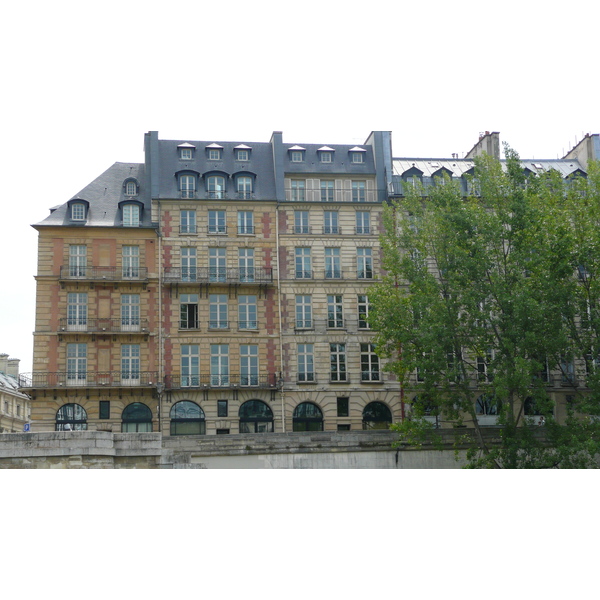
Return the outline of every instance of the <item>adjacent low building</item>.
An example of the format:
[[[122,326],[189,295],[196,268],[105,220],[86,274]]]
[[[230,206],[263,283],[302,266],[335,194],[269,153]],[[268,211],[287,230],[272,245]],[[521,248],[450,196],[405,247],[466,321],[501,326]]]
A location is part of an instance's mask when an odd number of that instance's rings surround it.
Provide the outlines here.
[[[19,391],[19,359],[9,358],[9,355],[4,353],[0,355],[0,433],[18,433],[24,431],[25,426],[29,424],[31,408],[29,396]]]

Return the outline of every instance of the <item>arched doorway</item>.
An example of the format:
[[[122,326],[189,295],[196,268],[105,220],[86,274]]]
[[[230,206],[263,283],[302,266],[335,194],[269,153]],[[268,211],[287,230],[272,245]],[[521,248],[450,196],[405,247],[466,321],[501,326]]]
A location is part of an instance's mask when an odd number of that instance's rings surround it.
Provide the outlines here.
[[[240,421],[239,426],[240,433],[262,433],[273,432],[274,428],[272,409],[265,402],[258,400],[251,400],[246,402],[240,407],[239,414]]]
[[[136,402],[131,404],[130,404],[123,410],[122,417],[122,432],[152,432],[152,414],[150,409],[143,403]]]
[[[318,431],[323,431],[323,414],[321,410],[317,405],[310,402],[304,402],[295,407],[293,414],[293,432]]]
[[[205,414],[201,407],[192,401],[184,400],[174,404],[170,411],[170,435],[204,435],[206,430],[205,423]]]
[[[56,431],[75,430],[87,430],[87,414],[85,410],[80,404],[70,403],[62,406],[56,413],[56,422],[55,429]]]
[[[384,404],[378,401],[374,401],[366,405],[363,411],[363,420],[362,424],[364,430],[381,429],[388,429],[390,424],[392,423],[392,415],[390,409]]]

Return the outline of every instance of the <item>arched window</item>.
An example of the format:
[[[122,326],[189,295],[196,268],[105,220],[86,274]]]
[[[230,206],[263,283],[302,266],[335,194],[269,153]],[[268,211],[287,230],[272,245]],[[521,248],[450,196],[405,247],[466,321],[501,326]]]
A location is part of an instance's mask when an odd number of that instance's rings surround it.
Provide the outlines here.
[[[122,432],[152,432],[152,414],[150,409],[144,404],[137,402],[130,404],[123,410],[122,417]]]
[[[224,177],[219,175],[215,175],[207,177],[206,182],[206,189],[208,198],[221,199],[225,197],[226,183]]]
[[[363,411],[363,430],[378,429],[388,429],[390,424],[392,423],[392,417],[390,409],[386,405],[381,402],[376,401],[368,404]]]
[[[440,426],[439,407],[434,404],[428,396],[415,396],[412,401],[412,406],[415,414],[424,420],[434,425],[436,428]]]
[[[309,402],[305,402],[298,405],[295,409],[293,415],[293,431],[297,432],[312,431],[323,431],[323,415],[321,409],[315,404]]]
[[[55,429],[56,431],[73,430],[87,430],[87,414],[84,408],[78,404],[70,403],[62,406],[57,412]]]
[[[205,414],[201,407],[195,403],[190,401],[184,400],[173,405],[170,412],[170,433],[172,436],[179,435],[201,435],[205,434]]]
[[[246,199],[251,198],[253,190],[253,182],[252,177],[248,176],[238,176],[236,179],[236,183],[238,198]]]
[[[494,397],[488,394],[483,394],[479,396],[476,402],[476,415],[487,415],[494,416],[499,414],[499,410],[500,406]]]
[[[260,433],[273,432],[274,428],[272,411],[267,404],[259,400],[251,400],[246,402],[240,407],[239,414],[240,421],[239,426],[240,433]]]
[[[125,191],[125,195],[128,196],[136,196],[137,194],[137,185],[135,181],[131,180],[130,180],[126,182]]]

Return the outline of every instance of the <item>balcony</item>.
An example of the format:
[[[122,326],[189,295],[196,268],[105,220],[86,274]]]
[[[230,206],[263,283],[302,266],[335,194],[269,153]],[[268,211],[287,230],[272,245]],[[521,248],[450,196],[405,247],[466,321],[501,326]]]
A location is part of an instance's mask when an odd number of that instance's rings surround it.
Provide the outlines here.
[[[138,333],[148,335],[149,331],[148,323],[148,319],[108,319],[96,318],[92,319],[74,318],[61,318],[59,322],[59,332],[62,334],[75,333],[103,334],[122,333]]]
[[[117,267],[95,266],[61,266],[59,278],[60,282],[71,281],[102,282],[148,282],[148,269],[144,267]]]
[[[244,389],[248,388],[261,389],[275,389],[277,386],[277,379],[276,374],[262,375],[241,375],[167,375],[165,378],[165,386],[167,390],[182,389]]]
[[[269,285],[273,283],[273,272],[272,268],[259,268],[255,267],[235,268],[212,268],[210,267],[198,268],[181,267],[183,268],[172,268],[166,269],[163,275],[163,282],[167,284],[190,283],[213,284],[242,285]]]
[[[375,203],[383,201],[387,199],[387,190],[370,189],[362,187],[347,188],[339,187],[334,187],[311,189],[304,187],[292,187],[285,189],[286,197],[286,201],[293,202],[345,202],[368,203]]]
[[[20,384],[23,389],[43,389],[72,388],[88,388],[143,387],[150,388],[156,386],[157,378],[157,372],[122,372],[114,371],[94,372],[90,371],[84,372],[67,372],[37,372],[20,375]]]

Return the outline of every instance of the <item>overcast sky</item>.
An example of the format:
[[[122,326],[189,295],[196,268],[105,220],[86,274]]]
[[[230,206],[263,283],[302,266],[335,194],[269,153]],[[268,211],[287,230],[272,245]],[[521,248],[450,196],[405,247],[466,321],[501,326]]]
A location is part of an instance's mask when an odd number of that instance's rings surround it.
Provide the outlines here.
[[[119,2],[51,2],[4,3],[0,11],[2,68],[2,186],[4,211],[0,227],[2,290],[0,301],[0,351],[21,359],[21,372],[31,372],[34,313],[37,233],[29,225],[45,218],[51,206],[62,204],[116,161],[143,161],[143,135],[157,129],[161,139],[267,142],[273,130],[282,130],[284,143],[363,143],[372,130],[391,130],[394,156],[437,157],[462,156],[476,143],[480,131],[496,131],[524,157],[558,158],[586,133],[599,133],[597,58],[596,3],[579,1],[574,9],[557,2],[426,2],[372,1],[228,2],[179,1],[175,3]]]

